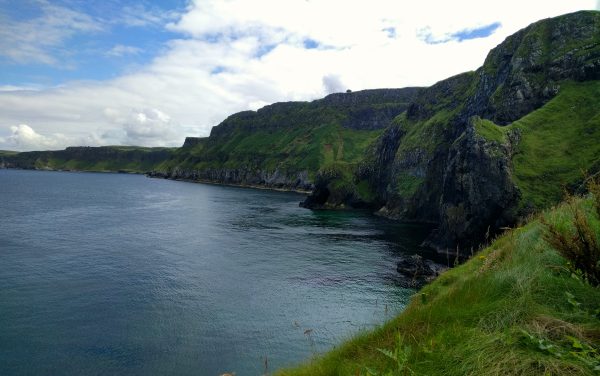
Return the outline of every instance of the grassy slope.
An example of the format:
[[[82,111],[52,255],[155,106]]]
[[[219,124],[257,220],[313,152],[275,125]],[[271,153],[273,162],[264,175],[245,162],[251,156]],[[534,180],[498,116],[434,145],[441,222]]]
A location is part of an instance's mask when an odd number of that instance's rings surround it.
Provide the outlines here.
[[[135,173],[143,173],[151,170],[158,164],[149,161],[108,159],[100,161],[92,161],[70,160],[66,161],[61,159],[51,159],[46,163],[40,163],[40,167],[47,166],[53,169],[82,171],[105,172],[114,172],[121,171]]]
[[[69,153],[65,151],[51,152],[42,152],[41,156],[34,161],[37,168],[48,168],[60,170],[92,171],[97,172],[114,172],[121,171],[137,173],[143,173],[151,170],[163,161],[156,161],[156,159],[148,158],[152,153],[157,152],[172,150],[172,148],[154,148],[130,146],[109,146],[111,147],[90,148],[91,154],[85,155],[85,159],[70,158]],[[28,153],[21,153],[25,155]]]
[[[270,171],[278,168],[284,171],[308,170],[310,179],[314,179],[314,174],[323,166],[341,161],[349,163],[357,162],[361,159],[364,149],[380,135],[383,130],[368,131],[343,128],[337,121],[316,127],[298,126],[292,128],[270,132],[264,130],[253,133],[247,133],[239,130],[231,134],[222,136],[214,140],[201,142],[189,151],[189,156],[181,154],[179,158],[160,165],[156,169],[168,170],[178,165],[187,168],[202,170],[206,168],[220,168],[233,169],[245,166],[258,166]],[[201,161],[196,163],[195,157]]]
[[[10,151],[0,150],[0,156],[6,156],[15,155],[19,153],[19,152],[14,151]]]
[[[501,141],[505,133],[518,128],[522,136],[513,159],[515,181],[523,194],[522,203],[532,202],[536,208],[544,208],[559,202],[563,194],[563,184],[573,187],[581,182],[581,170],[600,167],[600,82],[596,81],[577,83],[568,81],[560,83],[561,87],[558,95],[543,107],[506,127],[498,127],[491,122],[486,120],[476,123],[476,131],[490,141]]]
[[[413,348],[406,365],[417,375],[593,375],[592,367],[572,357],[559,358],[540,348],[537,341],[534,345],[522,334],[521,329],[557,347],[561,353],[568,353],[573,342],[566,337],[575,337],[582,343],[597,349],[600,345],[600,321],[592,312],[600,307],[600,292],[576,278],[571,277],[566,270],[566,260],[541,239],[541,223],[537,218],[522,228],[510,231],[462,265],[445,273],[414,296],[406,310],[393,320],[375,331],[361,334],[346,342],[340,347],[297,368],[280,370],[276,375],[313,375],[366,375],[366,367],[387,372],[395,364],[376,349],[380,348],[393,350],[398,329],[404,338],[404,346],[409,345]],[[568,228],[570,212],[564,205],[543,215],[551,222]],[[600,234],[600,221],[589,215],[598,238]],[[575,307],[568,299],[566,292],[573,294],[580,307]]]

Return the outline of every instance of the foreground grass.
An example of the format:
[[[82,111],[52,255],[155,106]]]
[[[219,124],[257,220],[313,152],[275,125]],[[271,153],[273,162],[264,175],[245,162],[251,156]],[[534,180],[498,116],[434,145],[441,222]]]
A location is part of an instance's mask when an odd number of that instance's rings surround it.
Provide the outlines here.
[[[404,368],[394,375],[589,375],[599,374],[592,369],[598,360],[590,357],[581,360],[569,353],[581,351],[573,348],[573,338],[581,344],[597,349],[600,345],[600,321],[595,312],[600,306],[600,292],[568,272],[566,260],[546,244],[542,237],[543,226],[537,218],[522,228],[511,230],[462,265],[445,273],[414,296],[407,309],[393,320],[375,331],[361,334],[332,351],[296,368],[280,370],[276,375],[367,375],[366,368],[387,374],[396,364],[378,349],[394,350],[398,332],[403,336],[403,350],[412,347]],[[544,214],[546,219],[557,226],[568,227],[570,214],[568,208],[564,205]],[[579,205],[586,209],[597,237],[600,235],[600,222],[588,211],[589,201],[580,201]]]

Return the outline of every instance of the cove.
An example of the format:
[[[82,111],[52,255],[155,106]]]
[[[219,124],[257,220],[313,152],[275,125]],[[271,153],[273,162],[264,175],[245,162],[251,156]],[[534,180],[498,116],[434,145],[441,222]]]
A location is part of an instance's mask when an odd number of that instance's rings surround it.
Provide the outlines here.
[[[423,225],[398,223],[361,212],[316,212],[297,207],[306,196],[297,193],[208,185],[149,178],[138,175],[5,170],[0,172],[0,374],[95,375],[150,375],[154,374],[215,375],[234,371],[239,375],[263,375],[266,357],[270,373],[280,367],[292,365],[331,348],[361,330],[380,324],[404,309],[414,291],[398,285],[395,264],[403,254],[424,253],[418,246],[431,229]]]

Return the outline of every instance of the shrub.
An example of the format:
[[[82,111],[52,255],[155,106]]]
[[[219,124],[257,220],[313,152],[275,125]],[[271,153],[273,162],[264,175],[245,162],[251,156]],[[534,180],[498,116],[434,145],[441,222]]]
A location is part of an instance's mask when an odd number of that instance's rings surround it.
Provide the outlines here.
[[[579,205],[577,200],[567,194],[565,201],[569,208],[572,215],[571,222],[571,228],[566,231],[561,231],[555,224],[551,224],[542,216],[541,221],[545,227],[543,235],[543,239],[565,257],[572,264],[569,268],[571,272],[582,275],[592,286],[600,286],[600,249],[596,235],[584,211]],[[594,215],[600,219],[600,185],[593,179],[588,179],[588,190],[594,194],[592,205],[595,211]]]

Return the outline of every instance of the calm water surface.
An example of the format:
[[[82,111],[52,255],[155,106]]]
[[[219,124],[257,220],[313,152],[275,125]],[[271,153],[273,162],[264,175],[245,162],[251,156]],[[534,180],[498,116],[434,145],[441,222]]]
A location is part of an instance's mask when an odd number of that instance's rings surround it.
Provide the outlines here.
[[[415,225],[404,225],[361,213],[337,212],[312,212],[297,206],[306,197],[300,194],[206,185],[156,179],[135,175],[0,170],[0,375],[215,375],[235,371],[239,376],[264,374],[264,357],[268,358],[269,371],[306,360],[315,351],[323,353],[359,330],[377,325],[403,309],[413,291],[395,285],[395,263],[403,252],[413,254],[430,229]]]

